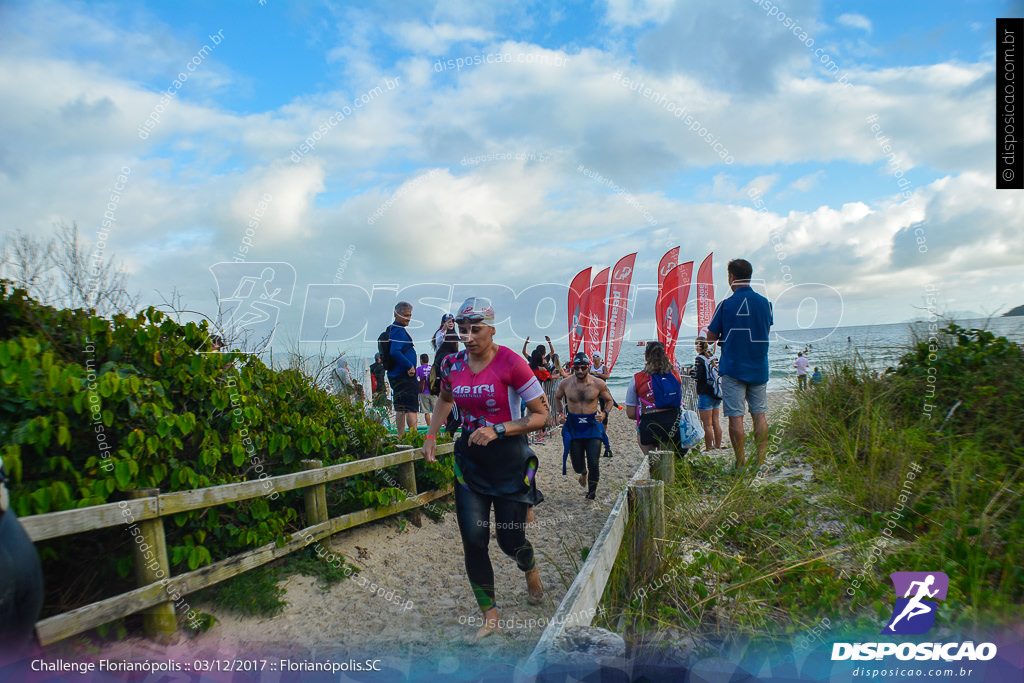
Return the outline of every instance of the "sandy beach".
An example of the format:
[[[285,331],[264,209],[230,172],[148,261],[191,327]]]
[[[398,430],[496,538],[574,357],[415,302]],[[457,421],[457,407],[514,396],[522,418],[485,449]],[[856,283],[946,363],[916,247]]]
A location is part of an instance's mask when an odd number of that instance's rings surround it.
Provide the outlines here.
[[[453,671],[458,662],[519,659],[529,654],[578,571],[584,546],[589,548],[605,523],[611,504],[642,461],[633,423],[623,411],[613,411],[608,425],[614,456],[600,459],[601,475],[597,501],[588,501],[569,465],[567,477],[561,474],[562,441],[557,431],[542,444],[533,446],[541,462],[537,482],[546,499],[536,510],[536,522],[526,534],[533,543],[546,592],[543,605],[527,605],[525,579],[512,560],[501,553],[493,539],[490,548],[503,633],[471,643],[480,614],[465,574],[462,548],[453,511],[437,523],[425,517],[421,529],[407,523],[400,532],[397,519],[381,520],[333,536],[328,547],[363,569],[360,575],[322,591],[313,577],[295,575],[283,582],[288,608],[273,618],[247,618],[213,605],[195,605],[218,618],[211,630],[168,647],[135,637],[110,647],[121,657],[230,657],[237,654],[266,653],[300,659],[343,659],[373,655],[398,668],[413,655],[436,663],[439,672]],[[784,403],[786,392],[769,393],[769,417]],[[719,450],[710,455],[732,460],[732,450]]]

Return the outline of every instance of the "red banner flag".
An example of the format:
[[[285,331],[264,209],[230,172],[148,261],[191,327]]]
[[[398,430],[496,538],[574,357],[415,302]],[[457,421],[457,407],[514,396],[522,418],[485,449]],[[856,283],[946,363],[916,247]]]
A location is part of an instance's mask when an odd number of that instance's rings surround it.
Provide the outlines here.
[[[664,281],[669,271],[677,265],[678,261],[679,247],[676,247],[666,252],[659,262],[658,271],[658,293],[662,292]]]
[[[698,335],[705,336],[715,310],[715,301],[712,266],[712,258],[713,254],[709,254],[700,265],[696,279],[697,289],[696,295],[697,301]]]
[[[666,353],[670,360],[674,361],[675,342],[678,337],[679,326],[681,317],[680,307],[678,301],[678,282],[679,268],[676,264],[669,270],[664,279],[662,293],[659,297],[656,305],[657,313],[657,328],[659,341],[665,345]]]
[[[678,259],[679,247],[675,247],[666,252],[659,262],[658,271],[656,306],[655,316],[658,341],[664,344],[666,341],[664,324],[663,326],[666,295],[664,284],[667,275],[676,267]]]
[[[584,337],[584,329],[582,323],[582,315],[586,304],[585,299],[590,286],[591,272],[590,266],[576,275],[571,282],[568,295],[569,335],[569,360],[571,361]]]
[[[691,283],[693,262],[691,261],[674,268],[666,279],[664,288],[665,294],[661,320],[662,320],[665,328],[665,342],[666,352],[670,360],[675,362],[675,354]]]
[[[588,357],[601,353],[606,323],[605,315],[606,311],[607,287],[611,268],[606,268],[598,273],[588,291],[584,318],[584,350]]]
[[[607,310],[607,334],[605,347],[606,351],[606,356],[605,360],[606,372],[611,373],[621,349],[621,344],[625,333],[630,284],[635,262],[636,252],[622,258],[617,262],[612,270]]]

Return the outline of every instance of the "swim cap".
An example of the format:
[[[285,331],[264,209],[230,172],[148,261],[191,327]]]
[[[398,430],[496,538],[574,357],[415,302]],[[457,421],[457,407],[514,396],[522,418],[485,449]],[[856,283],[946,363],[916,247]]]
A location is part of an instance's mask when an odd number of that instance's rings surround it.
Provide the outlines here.
[[[481,322],[493,324],[495,317],[494,311],[490,299],[474,297],[469,297],[463,303],[458,310],[455,318],[457,322]]]

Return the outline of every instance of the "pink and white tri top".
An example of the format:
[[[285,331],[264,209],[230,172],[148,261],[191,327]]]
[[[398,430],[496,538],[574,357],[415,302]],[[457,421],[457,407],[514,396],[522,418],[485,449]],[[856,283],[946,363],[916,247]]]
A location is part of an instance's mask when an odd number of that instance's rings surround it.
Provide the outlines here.
[[[524,359],[506,347],[499,346],[497,353],[490,363],[478,373],[473,373],[468,364],[468,354],[465,349],[445,357],[440,366],[440,380],[442,391],[450,392],[461,414],[463,430],[469,431],[522,417],[521,404],[544,395],[543,388]]]

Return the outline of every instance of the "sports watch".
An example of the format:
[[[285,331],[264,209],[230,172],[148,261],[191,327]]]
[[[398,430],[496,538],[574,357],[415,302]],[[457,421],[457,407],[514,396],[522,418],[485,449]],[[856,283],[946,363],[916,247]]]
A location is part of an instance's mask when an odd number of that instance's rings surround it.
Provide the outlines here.
[[[506,428],[503,422],[498,424],[494,425],[494,429],[496,433],[498,439],[503,439],[506,433]]]

